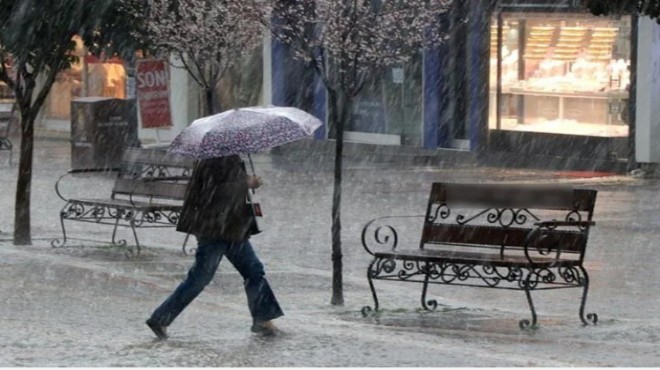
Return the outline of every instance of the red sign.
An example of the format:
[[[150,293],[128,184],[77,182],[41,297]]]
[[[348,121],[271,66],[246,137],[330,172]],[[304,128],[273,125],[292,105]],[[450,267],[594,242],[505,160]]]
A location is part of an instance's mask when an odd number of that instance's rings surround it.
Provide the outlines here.
[[[142,124],[142,128],[156,128],[172,126],[169,96],[169,78],[167,64],[162,60],[145,60],[138,61],[136,75],[136,87],[140,113]]]

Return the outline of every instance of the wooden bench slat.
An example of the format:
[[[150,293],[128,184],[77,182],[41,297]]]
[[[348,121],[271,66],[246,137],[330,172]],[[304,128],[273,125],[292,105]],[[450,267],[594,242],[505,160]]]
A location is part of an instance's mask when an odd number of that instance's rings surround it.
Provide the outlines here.
[[[153,181],[147,182],[139,179],[121,178],[117,178],[113,188],[113,194],[123,194],[137,196],[144,196],[167,199],[180,200],[184,199],[187,187],[187,183],[172,183]]]
[[[528,233],[533,229],[527,228],[508,228],[488,226],[464,226],[452,224],[432,224],[426,223],[423,229],[422,236],[422,244],[466,244],[500,246],[523,247]],[[587,237],[584,233],[561,230],[553,230],[544,235],[546,239],[541,239],[540,242],[546,245],[558,245],[563,251],[582,252],[586,247],[587,241]],[[543,245],[533,245],[534,249]]]

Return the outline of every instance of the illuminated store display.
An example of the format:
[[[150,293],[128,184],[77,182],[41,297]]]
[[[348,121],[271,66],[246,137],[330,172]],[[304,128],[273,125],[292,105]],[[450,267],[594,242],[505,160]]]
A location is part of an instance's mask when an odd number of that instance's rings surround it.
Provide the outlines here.
[[[581,15],[535,14],[517,13],[502,16],[494,20],[491,27],[490,110],[489,125],[490,129],[607,137],[624,137],[628,135],[628,126],[624,112],[627,108],[630,84],[630,17],[624,17],[618,20]]]

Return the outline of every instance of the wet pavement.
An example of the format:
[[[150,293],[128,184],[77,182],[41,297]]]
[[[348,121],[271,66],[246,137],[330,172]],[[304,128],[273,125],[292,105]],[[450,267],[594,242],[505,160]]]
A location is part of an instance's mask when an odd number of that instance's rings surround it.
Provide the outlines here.
[[[498,366],[660,366],[657,343],[660,338],[660,289],[656,283],[660,277],[660,181],[605,174],[580,174],[557,171],[511,170],[460,165],[455,167],[417,167],[401,164],[347,163],[342,213],[346,305],[339,307],[330,306],[330,208],[332,192],[332,168],[310,156],[303,161],[268,155],[255,156],[257,170],[267,183],[258,194],[267,216],[265,231],[252,240],[267,269],[267,275],[287,315],[278,322],[284,333],[277,338],[262,338],[251,333],[241,277],[224,261],[215,280],[170,328],[171,340],[158,343],[143,322],[184,276],[192,260],[180,253],[183,235],[171,229],[138,231],[145,247],[140,258],[128,259],[120,248],[78,241],[68,248],[50,248],[50,240],[60,236],[58,213],[64,203],[54,194],[54,181],[70,167],[67,142],[43,141],[36,148],[32,213],[33,246],[13,247],[11,237],[16,166],[9,169],[0,153],[0,309],[0,366]],[[579,289],[538,292],[535,296],[540,328],[532,331],[518,330],[518,320],[529,316],[525,295],[521,292],[447,286],[431,287],[430,294],[442,304],[436,312],[426,313],[419,308],[420,286],[376,281],[384,311],[379,317],[362,318],[360,308],[372,304],[365,273],[370,259],[359,243],[362,226],[372,218],[388,215],[414,215],[423,213],[432,181],[475,182],[497,181],[539,183],[567,183],[599,189],[595,215],[597,226],[592,231],[585,260],[592,282],[587,310],[601,316],[598,325],[583,327],[577,316],[580,296]],[[112,178],[68,178],[65,193],[78,196],[110,195]],[[67,229],[72,237],[109,241],[111,227],[69,222]],[[405,244],[415,247],[422,226],[412,222],[403,225]],[[131,241],[129,229],[120,229],[120,237]]]

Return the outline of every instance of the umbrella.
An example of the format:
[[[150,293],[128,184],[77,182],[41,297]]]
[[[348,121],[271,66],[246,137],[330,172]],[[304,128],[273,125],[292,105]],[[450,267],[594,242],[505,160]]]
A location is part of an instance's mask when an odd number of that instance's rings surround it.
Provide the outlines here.
[[[323,124],[320,120],[308,113],[296,108],[288,107],[264,106],[266,107],[250,107],[230,110],[214,115],[201,118],[193,122],[191,126],[183,130],[170,145],[169,152],[196,159],[204,159],[227,156],[237,154],[248,154],[271,148],[310,136]]]
[[[310,136],[322,125],[321,121],[315,117],[297,108],[287,107],[265,106],[267,107],[250,107],[231,110],[196,120],[179,134],[170,145],[169,152],[197,159],[205,159],[240,154],[247,154],[253,174],[255,173],[254,166],[249,154],[255,152],[271,148]],[[248,201],[252,205],[255,216],[262,216],[261,209],[258,203],[255,203],[248,193]],[[261,229],[255,218],[255,230]]]

